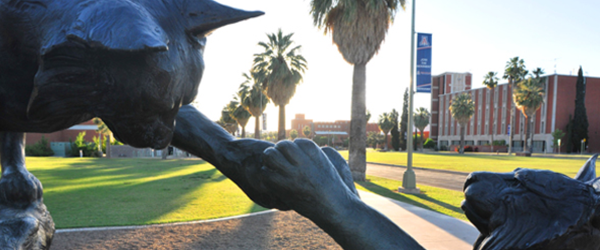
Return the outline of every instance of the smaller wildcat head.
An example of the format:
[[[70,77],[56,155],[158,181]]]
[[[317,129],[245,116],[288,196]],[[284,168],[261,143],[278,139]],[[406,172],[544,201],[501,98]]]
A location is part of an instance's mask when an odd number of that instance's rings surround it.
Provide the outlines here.
[[[517,169],[509,173],[473,172],[467,179],[464,186],[465,199],[461,207],[470,221],[477,227],[481,234],[474,247],[477,250],[528,249],[597,249],[600,245],[600,217],[597,211],[600,196],[600,183],[599,178],[595,178],[595,163],[597,154],[588,160],[573,179],[562,174],[545,170]]]

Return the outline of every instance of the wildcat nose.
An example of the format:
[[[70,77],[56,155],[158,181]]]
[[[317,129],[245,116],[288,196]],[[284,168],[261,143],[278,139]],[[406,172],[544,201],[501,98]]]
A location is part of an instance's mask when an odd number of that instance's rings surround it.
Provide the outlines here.
[[[479,172],[471,172],[466,178],[463,188],[463,192],[465,191],[467,187],[473,183],[477,182],[478,178]]]

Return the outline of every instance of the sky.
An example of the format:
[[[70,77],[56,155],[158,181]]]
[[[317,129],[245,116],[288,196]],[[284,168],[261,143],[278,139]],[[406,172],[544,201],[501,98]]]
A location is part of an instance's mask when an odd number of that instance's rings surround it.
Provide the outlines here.
[[[416,32],[432,33],[432,74],[437,75],[446,72],[471,72],[473,88],[480,88],[484,75],[491,70],[502,76],[507,60],[516,56],[523,58],[528,69],[540,67],[548,74],[575,75],[579,65],[583,67],[584,75],[600,77],[600,17],[597,13],[600,8],[600,1],[584,0],[563,1],[551,0],[461,1],[429,0],[416,2],[415,26]],[[281,29],[285,34],[292,33],[295,44],[302,46],[301,53],[308,61],[308,69],[294,96],[286,107],[286,125],[288,129],[295,114],[305,114],[307,119],[318,121],[350,120],[351,87],[353,66],[344,61],[329,35],[315,27],[309,13],[310,0],[217,0],[221,3],[240,9],[264,11],[265,15],[221,28],[209,36],[204,56],[206,67],[195,103],[199,110],[213,120],[219,120],[221,109],[231,100],[244,79],[242,73],[250,71],[253,55],[262,52],[262,48],[257,45],[259,41],[267,41],[267,35]],[[409,87],[410,75],[410,30],[412,1],[407,1],[406,10],[398,11],[378,54],[367,64],[367,78],[366,105],[372,116],[370,122],[376,122],[378,116],[393,109],[401,111],[403,92]],[[277,131],[278,108],[270,103],[267,109],[267,131]],[[414,107],[425,107],[430,110],[430,94],[416,93]],[[253,117],[246,127],[246,131],[253,131],[254,123]]]

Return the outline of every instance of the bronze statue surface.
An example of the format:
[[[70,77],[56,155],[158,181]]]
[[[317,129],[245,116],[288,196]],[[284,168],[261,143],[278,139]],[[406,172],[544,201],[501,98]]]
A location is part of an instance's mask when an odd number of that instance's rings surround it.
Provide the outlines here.
[[[544,170],[520,169],[507,173],[474,172],[468,177],[464,187],[465,198],[462,207],[467,217],[477,228],[481,233],[473,249],[478,250],[525,249],[600,249],[600,182],[595,173],[597,154],[588,160],[573,179],[562,174]]]
[[[10,249],[49,249],[55,226],[43,203],[41,183],[26,170],[23,151],[25,132],[51,132],[64,129],[99,116],[121,142],[137,147],[163,148],[170,144],[206,160],[239,186],[253,201],[266,208],[292,209],[309,218],[327,232],[343,247],[349,249],[422,249],[414,240],[386,218],[359,200],[346,161],[333,149],[319,149],[313,142],[301,140],[272,143],[250,139],[237,140],[190,105],[197,93],[204,68],[203,54],[207,35],[219,27],[263,14],[259,12],[246,12],[221,5],[211,0],[0,0],[0,136],[2,144],[2,177],[0,181],[0,247]]]

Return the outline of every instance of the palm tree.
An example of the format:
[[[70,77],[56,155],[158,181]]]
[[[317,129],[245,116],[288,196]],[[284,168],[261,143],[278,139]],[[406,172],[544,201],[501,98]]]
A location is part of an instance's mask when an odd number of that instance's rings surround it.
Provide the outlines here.
[[[252,115],[243,107],[239,101],[239,94],[238,96],[234,96],[234,100],[232,100],[228,106],[228,110],[230,115],[237,123],[242,129],[241,134],[241,138],[245,138],[246,137],[245,128],[249,120]]]
[[[311,13],[313,17],[314,25],[332,34],[333,41],[338,47],[339,51],[347,62],[354,65],[352,93],[351,121],[349,151],[349,165],[355,181],[364,181],[366,170],[366,102],[365,98],[366,84],[366,65],[378,50],[397,11],[400,7],[404,8],[405,0],[341,0],[337,1],[325,0],[311,0]]]
[[[309,126],[305,126],[303,129],[302,133],[303,133],[306,138],[308,138],[311,133],[311,128]]]
[[[419,107],[421,108],[416,109],[414,116],[414,125],[420,132],[420,141],[419,143],[421,151],[423,150],[424,134],[424,130],[427,125],[429,125],[430,114],[428,110],[423,107]]]
[[[98,150],[101,156],[103,155],[102,148],[102,137],[103,133],[108,139],[108,141],[106,144],[106,154],[108,158],[110,158],[111,148],[112,137],[112,133],[106,124],[99,118],[93,118],[93,120],[92,120],[97,126],[98,127],[96,131],[99,135],[99,145]]]
[[[252,77],[244,72],[243,76],[245,80],[240,86],[238,93],[239,98],[242,105],[251,115],[255,117],[255,129],[254,136],[256,139],[260,139],[260,128],[259,123],[260,117],[263,113],[269,101],[265,94],[264,96],[263,90],[261,84],[257,79],[258,78],[256,73],[251,73]]]
[[[471,94],[464,93],[454,97],[451,101],[451,104],[449,108],[453,118],[456,119],[460,126],[460,146],[459,153],[464,155],[464,137],[467,123],[468,123],[474,113],[474,103],[470,95]]]
[[[531,130],[531,118],[544,102],[544,95],[545,95],[541,80],[539,77],[539,75],[543,74],[543,71],[538,71],[542,74],[537,74],[538,78],[530,78],[520,82],[514,90],[513,96],[513,100],[516,105],[517,109],[521,111],[526,118],[525,135],[525,139],[524,152],[531,152],[531,145],[529,145],[529,134]]]
[[[537,78],[538,79],[545,73],[543,69],[538,67],[537,69],[536,67],[536,69],[532,71],[533,77]]]
[[[230,114],[229,109],[231,103],[227,105],[222,109],[221,114],[222,114],[220,120],[222,123],[222,125],[225,129],[226,130],[233,135],[234,135],[237,130],[237,126],[238,126],[237,122],[232,117]]]
[[[511,88],[511,93],[515,88],[517,83],[521,82],[526,76],[528,72],[525,67],[523,59],[519,59],[519,57],[514,57],[509,60],[506,64],[503,79],[508,79],[508,82]],[[514,110],[515,104],[513,100],[510,110],[510,126],[509,143],[508,154],[510,155],[512,152],[512,144],[513,136],[515,128],[514,124],[515,120],[515,114]],[[509,92],[509,96],[513,95]]]
[[[490,108],[492,119],[493,122],[495,118],[492,116],[495,114],[495,110],[494,95],[495,88],[496,88],[498,84],[498,80],[497,73],[492,71],[490,71],[485,77],[483,83],[488,89],[490,89],[491,93],[490,95],[493,101],[489,101],[491,108]],[[496,131],[495,132],[494,127],[492,124],[491,141],[491,151],[494,152],[493,141],[494,143],[494,135]]]
[[[394,126],[392,119],[392,118],[389,113],[384,113],[379,116],[378,125],[379,129],[383,132],[385,136],[384,145],[384,150],[388,149],[387,141],[389,132]]]
[[[265,52],[254,55],[254,60],[253,71],[259,72],[263,78],[259,80],[262,82],[268,96],[279,109],[278,140],[284,140],[286,135],[285,124],[285,107],[289,102],[295,93],[296,87],[303,79],[302,75],[307,68],[307,63],[304,57],[298,53],[301,46],[291,47],[293,32],[284,36],[280,28],[277,33],[267,34],[268,42],[259,42],[259,45],[264,48]]]

